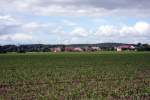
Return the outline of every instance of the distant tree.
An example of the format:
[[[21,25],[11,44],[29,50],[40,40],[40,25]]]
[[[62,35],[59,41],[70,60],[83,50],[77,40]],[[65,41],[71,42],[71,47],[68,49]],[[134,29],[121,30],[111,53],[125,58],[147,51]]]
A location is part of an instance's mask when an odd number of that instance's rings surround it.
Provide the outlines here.
[[[17,52],[20,53],[26,53],[26,51],[24,47],[25,46],[19,46]]]
[[[7,53],[7,51],[2,47],[4,46],[0,46],[0,53]]]
[[[137,46],[142,46],[142,43],[137,43]]]
[[[64,52],[66,47],[64,44],[62,47],[62,51]]]
[[[143,44],[144,50],[146,51],[150,51],[150,45],[146,44]]]
[[[43,48],[42,52],[50,52],[50,49],[48,47],[44,47],[46,48]]]
[[[140,51],[150,51],[150,45],[148,44],[144,44],[138,43],[137,46],[137,50]]]

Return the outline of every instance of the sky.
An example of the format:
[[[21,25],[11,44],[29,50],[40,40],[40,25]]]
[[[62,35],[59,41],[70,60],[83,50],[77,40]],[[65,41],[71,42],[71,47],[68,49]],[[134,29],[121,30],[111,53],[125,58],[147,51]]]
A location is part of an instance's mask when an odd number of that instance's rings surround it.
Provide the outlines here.
[[[129,43],[146,43],[150,44],[150,0],[0,0],[0,44],[61,44],[96,43],[110,42]]]

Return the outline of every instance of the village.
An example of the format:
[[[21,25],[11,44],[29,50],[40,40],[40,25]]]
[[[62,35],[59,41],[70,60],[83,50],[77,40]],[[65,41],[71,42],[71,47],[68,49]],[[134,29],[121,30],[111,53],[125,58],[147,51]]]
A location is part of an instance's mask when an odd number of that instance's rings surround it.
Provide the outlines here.
[[[112,43],[102,43],[98,44],[78,44],[62,45],[49,45],[39,44],[17,45],[19,46],[15,45],[4,45],[0,46],[0,53],[15,52],[21,53],[30,52],[88,52],[105,51],[115,51],[119,52],[124,51],[150,51],[150,45],[146,44],[128,44]]]
[[[119,51],[117,52],[124,51],[137,51],[136,47],[132,45],[119,45],[121,46],[117,46],[112,48],[103,48],[96,46],[81,47],[63,47],[65,48],[58,47],[50,48],[50,51],[53,52],[65,52],[63,51],[68,52],[88,52],[103,51],[109,51],[107,50],[111,51],[109,50],[114,51]]]

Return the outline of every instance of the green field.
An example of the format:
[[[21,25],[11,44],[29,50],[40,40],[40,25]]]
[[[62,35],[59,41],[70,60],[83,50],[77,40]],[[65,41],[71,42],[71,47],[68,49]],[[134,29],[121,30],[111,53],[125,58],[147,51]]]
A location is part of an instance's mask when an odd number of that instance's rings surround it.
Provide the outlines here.
[[[150,52],[98,52],[92,53],[87,53],[33,53],[19,54],[15,53],[1,54],[0,57],[0,99],[5,100],[67,100],[101,100],[106,99],[110,100],[115,99],[113,100],[119,99],[142,100],[146,100],[150,99]]]

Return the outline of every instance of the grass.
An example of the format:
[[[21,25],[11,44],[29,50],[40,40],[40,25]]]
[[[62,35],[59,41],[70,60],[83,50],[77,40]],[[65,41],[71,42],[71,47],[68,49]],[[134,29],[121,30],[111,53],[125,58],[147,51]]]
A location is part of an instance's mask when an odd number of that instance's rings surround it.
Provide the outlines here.
[[[15,53],[1,54],[0,57],[0,95],[1,99],[7,100],[12,99],[18,100],[22,99],[27,100],[31,100],[35,99],[42,100],[50,99],[55,100],[63,100],[70,99],[68,100],[93,99],[135,99],[139,100],[144,99],[150,99],[150,52],[98,52],[76,53],[71,53],[65,52],[67,53],[33,53],[19,54]]]

